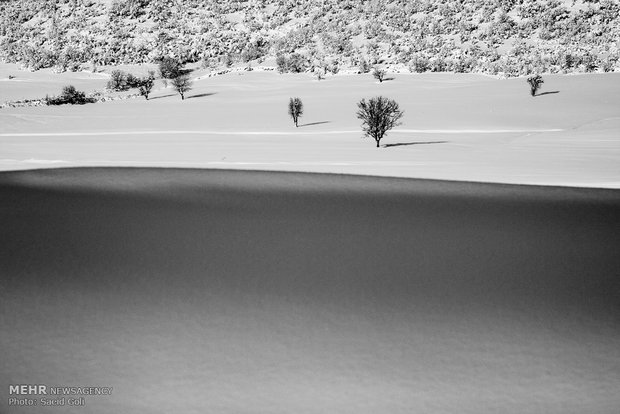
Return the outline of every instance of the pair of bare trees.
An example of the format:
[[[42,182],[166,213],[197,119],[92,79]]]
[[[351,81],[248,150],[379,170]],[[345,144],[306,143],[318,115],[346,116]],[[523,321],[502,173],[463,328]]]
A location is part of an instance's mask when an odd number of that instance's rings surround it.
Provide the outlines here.
[[[362,127],[365,136],[373,138],[376,142],[376,146],[379,147],[381,139],[386,135],[389,130],[396,126],[400,125],[400,120],[404,114],[400,109],[398,103],[382,96],[378,96],[368,100],[362,99],[358,104],[357,118],[362,120]],[[303,105],[300,98],[289,98],[288,112],[297,127],[299,118],[303,113]]]

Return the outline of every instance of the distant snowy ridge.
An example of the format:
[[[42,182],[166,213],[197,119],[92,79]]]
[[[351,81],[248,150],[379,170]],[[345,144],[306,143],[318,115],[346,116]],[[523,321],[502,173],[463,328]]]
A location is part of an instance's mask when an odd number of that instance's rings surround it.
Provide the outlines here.
[[[620,70],[620,5],[617,1],[503,0],[499,1],[465,0],[458,5],[440,0],[346,0],[313,0],[300,2],[277,0],[226,2],[192,0],[175,2],[161,0],[67,1],[42,3],[34,0],[0,2],[0,58],[7,62],[18,62],[33,70],[49,67],[62,71],[105,65],[152,63],[165,56],[175,57],[185,63],[192,62],[214,69],[254,65],[279,66],[283,71],[335,73],[353,68],[364,73],[374,65],[407,68],[413,72],[473,72],[514,76],[537,73],[611,72]]]

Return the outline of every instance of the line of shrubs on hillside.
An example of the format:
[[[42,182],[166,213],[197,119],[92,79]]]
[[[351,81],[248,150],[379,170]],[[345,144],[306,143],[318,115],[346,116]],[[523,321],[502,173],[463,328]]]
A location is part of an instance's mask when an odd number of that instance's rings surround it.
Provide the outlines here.
[[[92,103],[97,102],[95,98],[86,96],[85,92],[77,90],[72,84],[67,86],[63,87],[62,92],[59,96],[46,96],[45,100],[45,104],[48,105],[81,104]]]
[[[110,95],[100,91],[96,91],[88,93],[78,90],[72,85],[68,85],[63,87],[60,95],[54,96],[47,95],[45,98],[35,99],[28,99],[12,101],[7,101],[0,104],[0,108],[25,107],[39,106],[73,105],[81,105],[85,104],[136,98],[140,96],[139,94],[117,95]]]
[[[111,92],[123,92],[132,89],[138,89],[138,94],[110,96],[100,92],[94,92],[90,94],[78,90],[72,85],[64,86],[60,95],[56,96],[47,96],[42,99],[16,101],[3,103],[0,107],[11,107],[57,105],[80,105],[111,100],[124,99],[142,96],[148,99],[155,82],[155,71],[149,71],[145,77],[138,77],[131,73],[120,70],[113,70],[105,88]],[[166,87],[170,81],[171,86],[180,94],[181,98],[185,99],[185,93],[191,89],[192,83],[187,70],[182,68],[181,62],[172,58],[164,58],[159,63],[159,74]]]

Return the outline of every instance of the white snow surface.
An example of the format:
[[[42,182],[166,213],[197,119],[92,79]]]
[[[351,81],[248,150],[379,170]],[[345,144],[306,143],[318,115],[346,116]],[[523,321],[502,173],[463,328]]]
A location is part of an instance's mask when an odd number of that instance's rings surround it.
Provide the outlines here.
[[[113,387],[112,396],[85,396],[86,407],[8,407],[8,413],[232,413],[300,413],[559,414],[615,414],[620,404],[619,248],[620,198],[616,190],[479,184],[338,175],[179,169],[79,168],[0,172],[0,225],[4,234],[0,257],[0,395],[3,413],[7,407],[9,384]]]
[[[617,414],[620,403],[620,279],[620,194],[620,74],[546,76],[541,96],[531,97],[524,79],[500,80],[478,75],[396,74],[380,85],[370,75],[329,77],[321,82],[309,76],[253,71],[210,77],[199,71],[186,101],[160,85],[149,100],[131,99],[79,106],[0,108],[0,314],[0,413],[168,414],[241,413]],[[5,100],[32,99],[58,93],[68,82],[87,92],[105,86],[106,74],[24,72],[8,64],[0,67],[0,96]],[[86,407],[7,407],[10,384],[114,387],[111,396],[86,396]],[[395,99],[405,112],[402,125],[390,132],[379,147],[363,136],[355,113],[358,100],[380,95]],[[298,96],[305,103],[299,129],[287,115],[288,98]],[[549,184],[557,187],[502,185],[492,183]],[[413,180],[409,178],[431,178],[457,181]]]
[[[618,188],[620,178],[620,74],[560,75],[547,76],[539,97],[531,97],[524,78],[501,80],[474,74],[392,74],[390,80],[379,83],[369,75],[331,76],[321,82],[306,74],[296,75],[260,71],[238,72],[212,77],[200,70],[193,73],[195,84],[184,101],[170,89],[158,83],[150,101],[141,98],[77,106],[4,108],[0,110],[0,170],[38,169],[48,160],[67,166],[148,166],[246,169],[344,173],[369,175],[493,182]],[[2,84],[2,96],[6,100],[31,99],[59,93],[62,85],[72,83],[82,90],[102,89],[107,81],[103,73],[54,74],[44,71],[31,73],[16,70],[10,65],[2,65],[0,79],[12,74],[16,77]],[[405,114],[401,125],[388,133],[377,149],[372,139],[363,137],[360,121],[355,116],[357,101],[380,95],[396,100]],[[304,102],[304,113],[297,129],[287,114],[288,98],[298,96]]]

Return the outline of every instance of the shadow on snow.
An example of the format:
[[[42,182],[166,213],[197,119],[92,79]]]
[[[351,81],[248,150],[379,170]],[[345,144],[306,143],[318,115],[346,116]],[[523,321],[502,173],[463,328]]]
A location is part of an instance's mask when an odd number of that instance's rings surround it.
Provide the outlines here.
[[[332,121],[320,121],[322,122],[317,122],[302,124],[298,125],[298,127],[303,127],[316,125],[329,123]]]
[[[550,92],[545,92],[537,94],[536,96],[541,96],[551,94],[556,94],[560,92],[561,91],[548,91]]]
[[[190,96],[187,96],[186,99],[198,98],[203,97],[214,95],[216,94],[216,92],[213,92],[209,93],[203,93]]]
[[[425,141],[427,142],[416,141],[416,142],[396,143],[391,144],[387,144],[381,145],[385,148],[401,146],[419,145],[432,144],[436,144],[447,143],[450,141]]]

